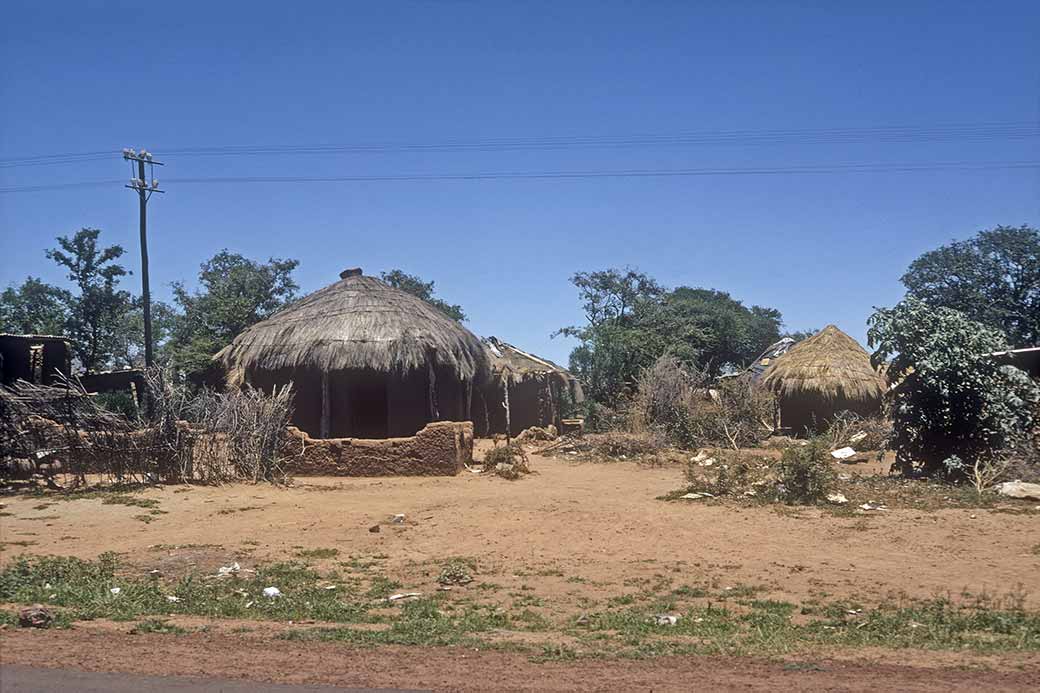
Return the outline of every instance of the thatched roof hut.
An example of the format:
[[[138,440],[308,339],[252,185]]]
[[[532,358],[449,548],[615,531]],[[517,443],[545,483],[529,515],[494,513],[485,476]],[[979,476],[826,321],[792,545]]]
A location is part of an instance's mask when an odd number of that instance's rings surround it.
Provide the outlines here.
[[[434,420],[469,420],[472,385],[486,374],[488,365],[485,348],[476,336],[436,308],[414,296],[354,269],[342,272],[340,281],[298,300],[269,318],[245,330],[214,357],[226,368],[229,385],[249,384],[266,388],[292,381],[296,390],[294,423],[315,437],[358,437],[375,438],[410,435]]]
[[[506,433],[513,435],[533,426],[559,425],[567,406],[584,402],[584,394],[577,379],[564,368],[548,360],[522,350],[491,335],[483,340],[493,376],[479,392],[483,411],[475,411],[475,425],[479,435]]]
[[[765,371],[761,381],[779,396],[781,425],[795,433],[818,430],[831,420],[836,413],[847,410],[866,416],[876,413],[880,408],[886,385],[884,378],[872,367],[869,355],[856,341],[833,325],[829,325],[815,335],[794,345],[784,354],[774,360]]]

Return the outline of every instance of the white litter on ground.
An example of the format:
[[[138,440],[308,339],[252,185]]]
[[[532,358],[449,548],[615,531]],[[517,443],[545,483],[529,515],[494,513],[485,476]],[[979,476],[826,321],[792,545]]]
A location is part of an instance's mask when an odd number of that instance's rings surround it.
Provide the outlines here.
[[[408,593],[401,593],[392,595],[387,598],[386,602],[393,602],[405,599],[417,598],[423,596],[418,592],[412,592]]]

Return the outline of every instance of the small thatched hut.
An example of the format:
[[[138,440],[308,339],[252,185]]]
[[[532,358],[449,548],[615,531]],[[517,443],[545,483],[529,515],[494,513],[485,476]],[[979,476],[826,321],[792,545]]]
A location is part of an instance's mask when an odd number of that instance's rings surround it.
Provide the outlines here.
[[[264,321],[250,327],[214,357],[226,370],[229,387],[246,383],[265,389],[292,382],[296,391],[293,423],[313,437],[377,438],[411,436],[432,420],[469,420],[474,383],[484,378],[488,368],[485,348],[477,337],[433,306],[411,295],[353,269],[341,273],[341,280],[295,302]]]
[[[567,406],[584,402],[584,395],[578,380],[565,369],[550,361],[531,354],[492,336],[483,339],[491,366],[492,376],[486,385],[479,390],[480,400],[474,409],[474,425],[478,435],[483,436],[508,432],[511,437],[532,426],[544,427],[552,424],[559,428]]]
[[[763,374],[761,381],[778,395],[780,410],[780,426],[797,434],[815,431],[826,425],[839,411],[849,410],[866,417],[879,411],[886,386],[884,378],[872,368],[869,355],[856,341],[833,325],[829,325],[815,335],[792,346],[786,353],[772,361]]]

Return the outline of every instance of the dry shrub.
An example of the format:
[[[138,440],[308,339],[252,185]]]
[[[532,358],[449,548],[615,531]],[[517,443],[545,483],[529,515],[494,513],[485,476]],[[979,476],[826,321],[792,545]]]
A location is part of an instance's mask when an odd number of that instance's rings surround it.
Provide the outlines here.
[[[725,378],[714,385],[708,372],[683,365],[675,357],[663,356],[640,374],[637,394],[631,406],[630,423],[634,430],[659,431],[675,444],[686,448],[720,445],[735,449],[757,446],[773,432],[775,400],[772,394],[746,377]]]
[[[23,444],[13,454],[31,461],[42,453],[61,462],[61,470],[77,485],[85,483],[88,475],[99,475],[102,481],[137,482],[215,482],[237,480],[284,480],[279,464],[282,435],[292,413],[292,392],[288,386],[269,395],[256,390],[235,390],[220,394],[204,391],[196,396],[170,380],[162,370],[156,369],[146,374],[145,417],[132,420],[106,411],[73,380],[63,383],[61,388],[36,388],[19,407],[11,405],[11,398],[5,396],[3,416]]]
[[[558,439],[558,433],[555,425],[551,424],[545,427],[530,427],[520,432],[514,439],[516,442],[521,443],[537,441],[552,441]]]
[[[885,450],[888,446],[889,439],[892,433],[892,421],[883,413],[868,417],[863,417],[851,411],[842,411],[835,415],[823,436],[827,444],[833,449],[850,446],[858,450]],[[866,433],[865,437],[859,436]]]
[[[1005,451],[991,462],[983,464],[980,470],[974,470],[973,481],[978,489],[978,479],[981,473],[987,487],[1003,481],[1018,480],[1036,483],[1040,483],[1040,447],[1036,439],[1024,438],[1011,448]]]
[[[584,431],[596,433],[603,433],[621,430],[625,430],[629,424],[629,415],[623,408],[616,409],[591,400],[586,400],[579,408],[579,413],[584,417]]]
[[[484,470],[492,472],[499,476],[511,480],[519,479],[521,475],[531,473],[527,454],[519,443],[515,441],[501,447],[496,447],[485,453],[484,462]]]
[[[772,495],[771,490],[775,485],[775,475],[768,459],[738,451],[719,451],[713,456],[711,466],[703,466],[703,462],[688,462],[685,473],[690,491],[705,492],[717,497],[730,496],[752,496],[767,499]]]
[[[193,477],[202,481],[251,480],[285,481],[287,476],[281,465],[281,453],[285,432],[292,414],[292,390],[290,384],[275,389],[269,394],[254,388],[234,389],[221,393],[205,390],[192,401],[189,411],[193,425],[205,432],[198,438],[193,454]]]
[[[609,433],[590,434],[583,437],[581,447],[599,457],[618,459],[631,459],[658,454],[667,444],[667,440],[661,436],[650,433],[636,433],[613,432]]]

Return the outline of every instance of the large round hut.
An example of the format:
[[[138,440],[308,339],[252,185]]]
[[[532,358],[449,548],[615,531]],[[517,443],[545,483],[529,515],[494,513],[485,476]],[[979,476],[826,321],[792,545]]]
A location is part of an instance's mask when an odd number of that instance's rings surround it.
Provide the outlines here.
[[[886,388],[885,380],[872,366],[869,355],[856,341],[833,325],[829,325],[815,335],[796,344],[770,364],[762,376],[762,382],[777,394],[780,408],[780,426],[797,434],[816,431],[824,427],[839,412],[848,410],[866,417],[879,411]]]
[[[226,368],[228,386],[247,384],[266,389],[292,382],[295,390],[293,423],[315,438],[378,438],[411,436],[433,420],[469,420],[474,382],[483,378],[488,369],[485,349],[477,337],[435,307],[376,278],[364,276],[359,268],[341,272],[341,280],[293,303],[266,320],[246,329],[214,357]]]

